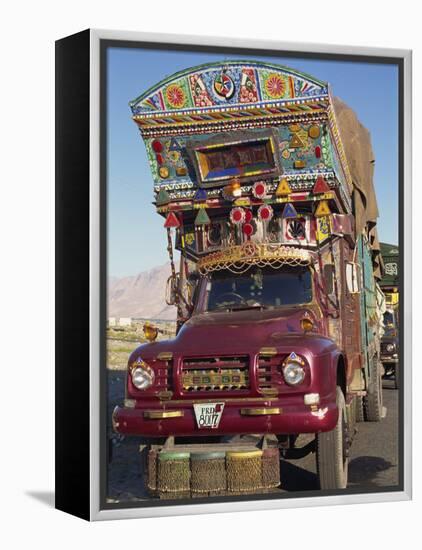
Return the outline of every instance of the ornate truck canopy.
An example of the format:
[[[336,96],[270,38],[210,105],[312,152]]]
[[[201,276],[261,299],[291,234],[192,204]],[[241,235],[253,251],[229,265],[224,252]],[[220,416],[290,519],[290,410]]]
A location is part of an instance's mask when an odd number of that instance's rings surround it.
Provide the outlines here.
[[[163,188],[174,198],[192,198],[197,187],[213,189],[207,196],[217,196],[219,188],[236,176],[244,183],[251,183],[262,177],[273,179],[270,183],[277,186],[282,173],[295,191],[312,188],[318,175],[325,176],[335,187],[340,181],[343,187],[343,200],[349,204],[351,182],[332,108],[328,84],[288,68],[267,63],[251,61],[227,61],[194,67],[168,77],[130,103],[134,120],[138,125],[146,144],[157,194]],[[246,159],[248,166],[229,166],[234,147],[247,142],[252,146],[240,151],[241,158]],[[264,162],[253,162],[254,157]],[[217,166],[220,160],[225,166]]]
[[[175,74],[163,80],[130,103],[134,120],[138,126],[146,146],[153,179],[157,211],[166,217],[166,227],[178,228],[179,238],[178,247],[183,249],[194,259],[229,245],[240,244],[248,240],[314,247],[334,234],[353,234],[352,197],[354,185],[337,123],[334,102],[327,83],[285,67],[258,61],[226,61],[193,67]]]

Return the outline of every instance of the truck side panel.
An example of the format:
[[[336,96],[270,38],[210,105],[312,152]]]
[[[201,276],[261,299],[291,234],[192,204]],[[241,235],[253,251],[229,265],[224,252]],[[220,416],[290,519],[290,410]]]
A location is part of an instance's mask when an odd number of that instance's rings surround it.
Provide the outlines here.
[[[369,245],[365,237],[361,236],[358,239],[359,262],[361,267],[361,292],[360,296],[361,306],[361,324],[362,346],[362,354],[364,358],[365,372],[368,380],[368,373],[369,363],[372,358],[378,351],[378,309],[376,295],[376,289],[371,256]]]
[[[345,269],[346,263],[353,261],[353,251],[345,240],[341,240],[339,243],[341,254],[340,256],[342,268],[338,271],[341,275],[341,306],[342,334],[342,347],[346,355],[348,368],[348,383],[353,378],[354,370],[362,368],[362,352],[361,321],[360,304],[359,295],[350,292],[347,285]]]

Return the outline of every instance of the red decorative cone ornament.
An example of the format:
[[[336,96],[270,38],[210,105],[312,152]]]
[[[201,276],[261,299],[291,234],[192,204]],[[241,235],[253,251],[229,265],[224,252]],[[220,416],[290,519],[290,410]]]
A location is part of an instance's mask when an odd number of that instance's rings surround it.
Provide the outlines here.
[[[330,191],[330,188],[325,180],[322,176],[318,176],[316,182],[312,191],[313,194],[320,194],[325,193]]]
[[[165,228],[177,228],[181,225],[179,220],[177,216],[174,212],[170,212],[167,216],[164,225]]]

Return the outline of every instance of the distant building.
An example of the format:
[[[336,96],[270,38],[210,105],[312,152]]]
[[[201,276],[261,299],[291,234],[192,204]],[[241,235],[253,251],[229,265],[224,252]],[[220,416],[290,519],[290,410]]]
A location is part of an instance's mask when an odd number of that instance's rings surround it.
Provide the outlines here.
[[[398,246],[386,243],[380,243],[381,252],[384,265],[384,273],[380,282],[380,286],[385,295],[386,301],[386,306],[392,308],[398,307],[399,301],[399,279],[400,259]]]
[[[121,317],[119,320],[119,325],[122,326],[131,326],[132,322],[132,318],[130,317]]]
[[[384,265],[384,273],[380,283],[381,288],[385,291],[390,290],[391,291],[394,287],[398,287],[399,281],[399,262],[400,264],[399,250],[398,246],[386,243],[380,243],[381,253]]]
[[[114,317],[109,317],[108,320],[108,326],[116,326],[117,322],[116,324],[116,318]]]

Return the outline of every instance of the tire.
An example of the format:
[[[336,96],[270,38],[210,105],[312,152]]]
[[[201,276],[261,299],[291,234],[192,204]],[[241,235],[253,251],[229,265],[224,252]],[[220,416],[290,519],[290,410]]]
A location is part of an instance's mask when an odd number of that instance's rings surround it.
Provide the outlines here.
[[[354,401],[353,401],[348,405],[346,406],[347,414],[347,416],[348,434],[350,438],[350,442],[351,442],[357,430],[356,425],[356,406]]]
[[[396,390],[399,389],[400,378],[399,371],[399,367],[398,363],[395,364],[394,375],[394,387]]]
[[[343,489],[347,487],[348,469],[348,459],[346,455],[347,419],[345,399],[341,388],[337,385],[336,396],[336,401],[339,412],[336,428],[329,432],[318,433],[316,437],[316,460],[320,489],[324,490]]]
[[[364,411],[363,398],[359,396],[358,396],[354,398],[355,406],[355,414],[356,422],[364,422],[365,420]]]
[[[382,417],[383,407],[382,384],[381,363],[379,363],[376,356],[371,360],[370,370],[369,387],[366,395],[363,400],[364,405],[365,419],[370,422],[379,422]]]

